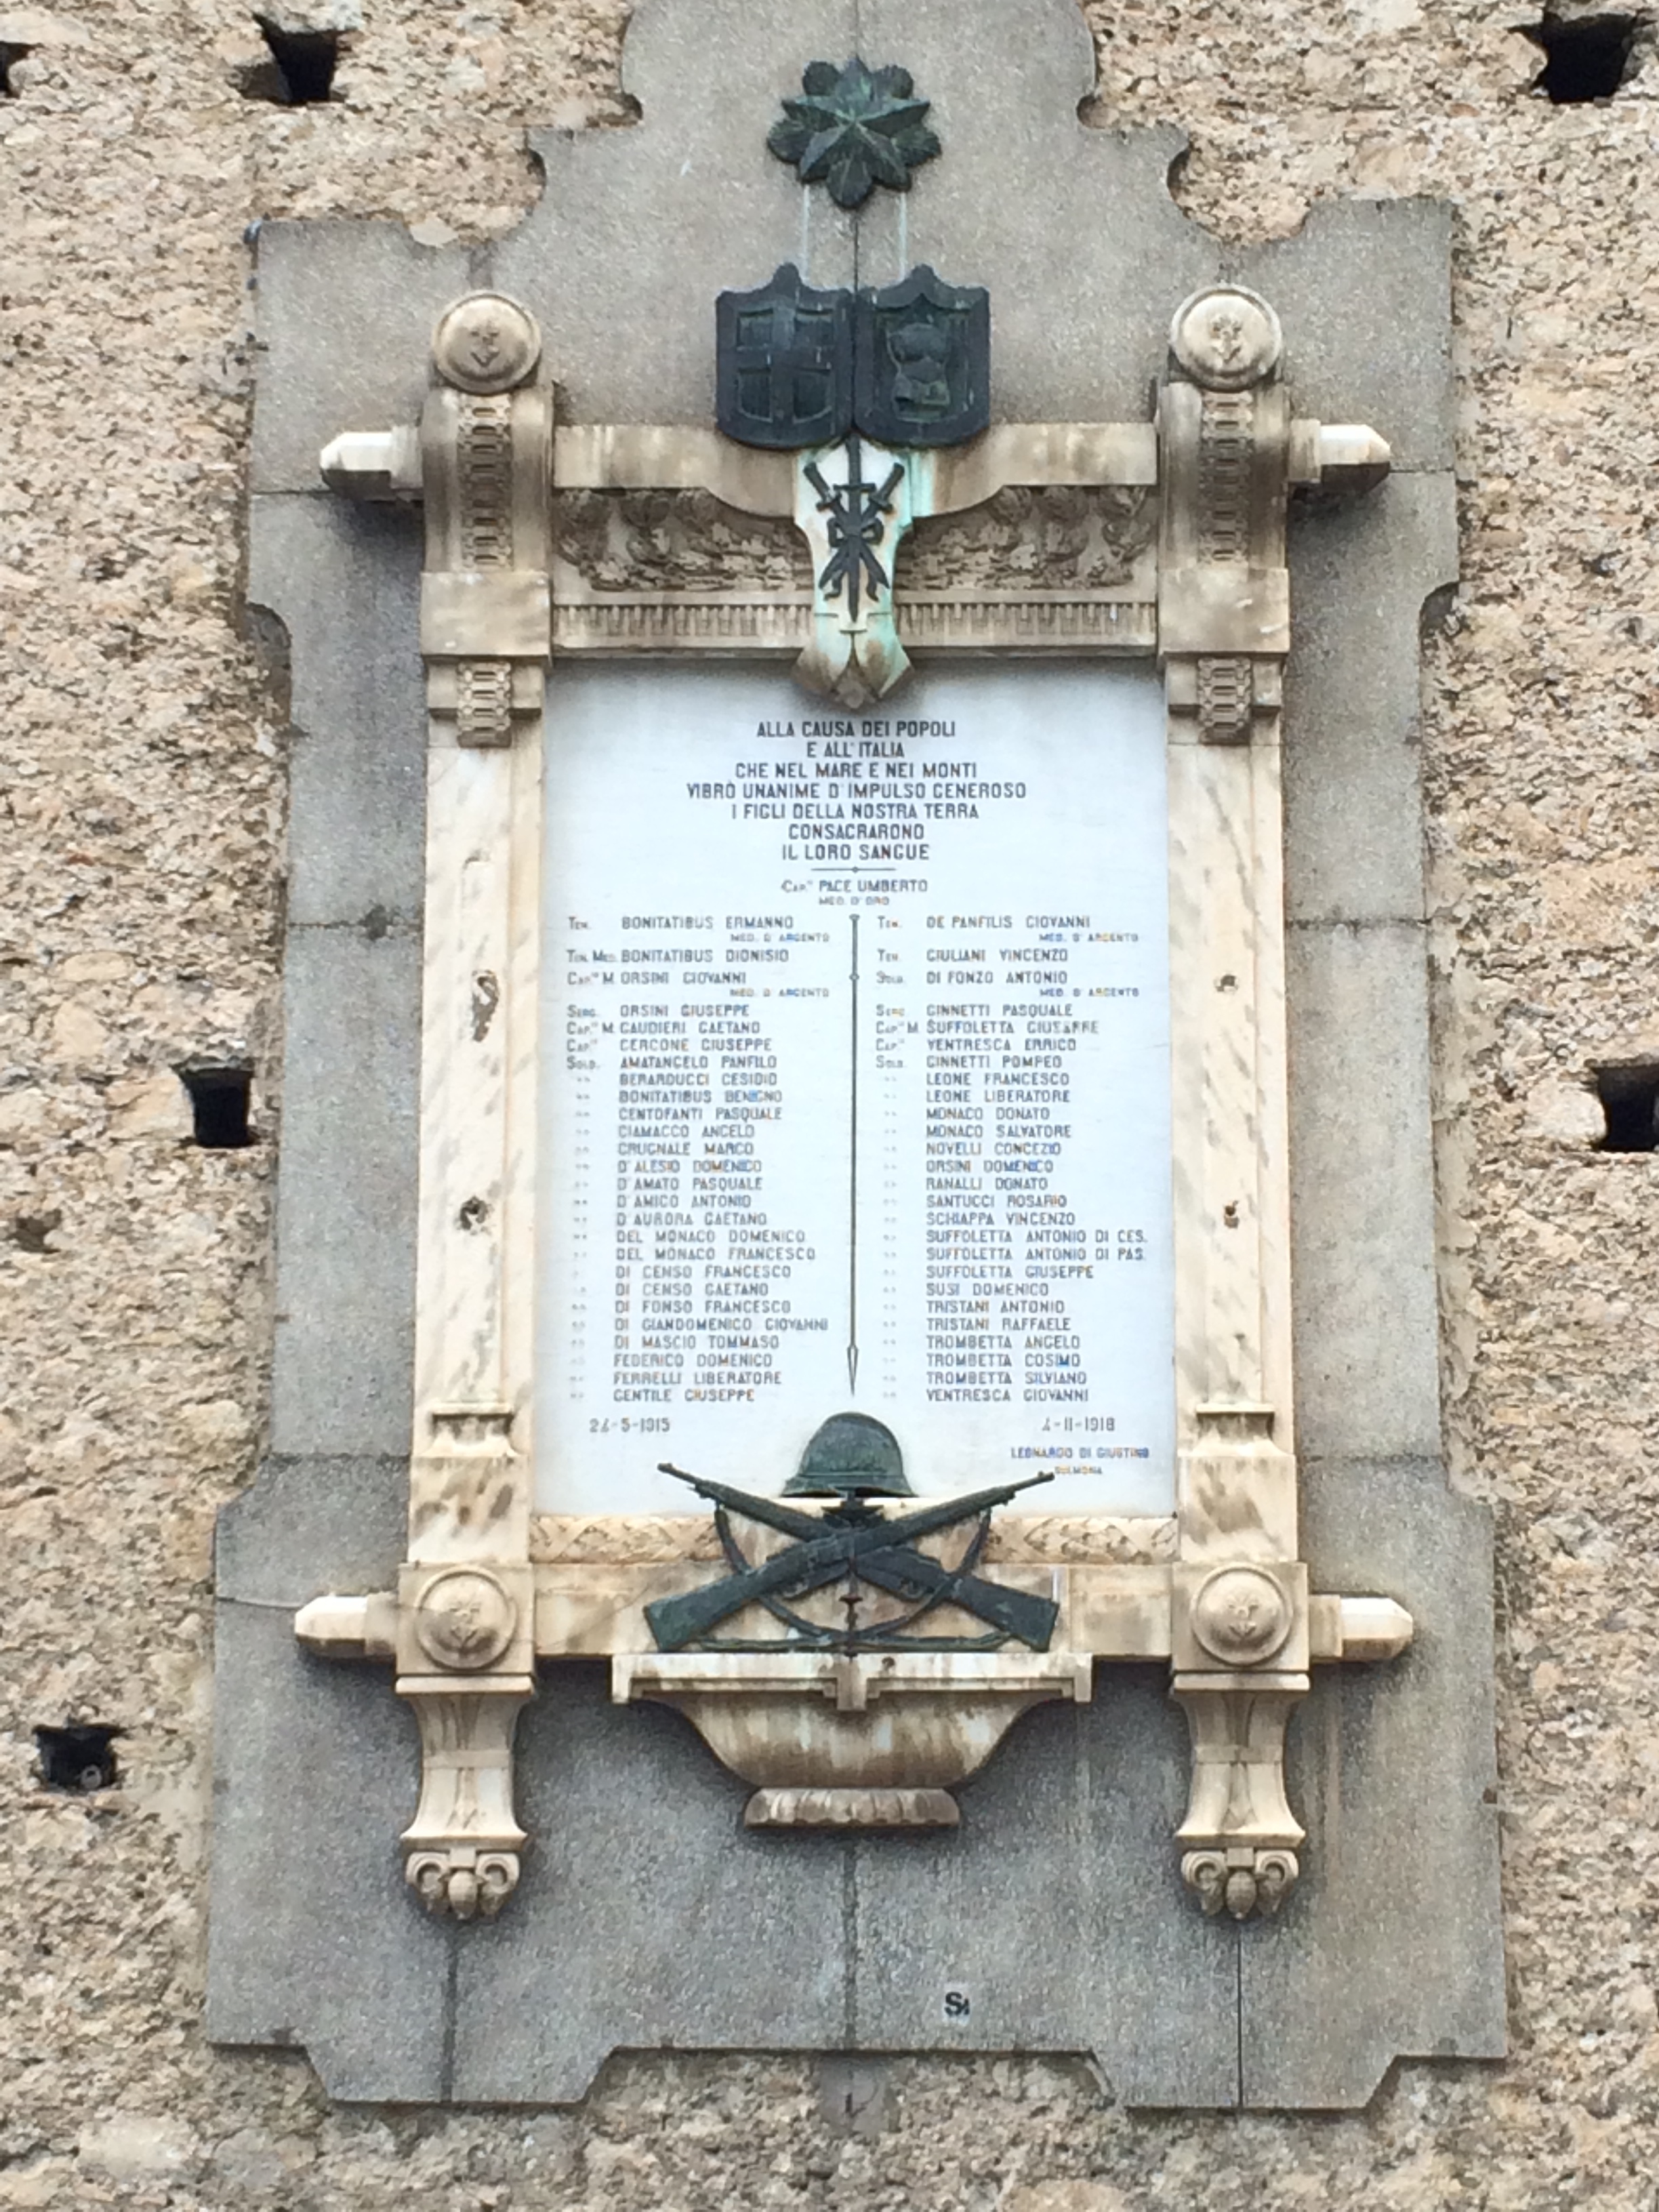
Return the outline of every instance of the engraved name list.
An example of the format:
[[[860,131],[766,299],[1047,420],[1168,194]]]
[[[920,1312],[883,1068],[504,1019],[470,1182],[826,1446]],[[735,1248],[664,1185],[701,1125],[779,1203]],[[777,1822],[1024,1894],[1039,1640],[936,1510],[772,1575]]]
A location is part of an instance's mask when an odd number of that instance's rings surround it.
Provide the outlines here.
[[[1167,870],[1163,704],[1156,679],[1138,671],[964,666],[917,681],[895,707],[853,715],[816,707],[770,672],[662,668],[561,670],[550,706],[544,972],[547,1180],[539,1282],[538,1499],[546,1510],[600,1512],[684,1510],[659,1459],[766,1492],[781,1487],[817,1425],[837,1410],[865,1410],[896,1431],[917,1490],[940,1493],[1049,1471],[1045,1508],[1165,1512],[1174,1495]]]

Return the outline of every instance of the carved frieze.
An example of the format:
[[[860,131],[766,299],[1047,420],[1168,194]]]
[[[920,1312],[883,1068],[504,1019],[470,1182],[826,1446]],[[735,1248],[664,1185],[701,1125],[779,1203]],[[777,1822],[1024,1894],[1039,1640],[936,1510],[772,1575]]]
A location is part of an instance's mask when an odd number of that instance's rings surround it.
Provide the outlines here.
[[[714,1562],[721,1558],[720,1542],[712,1522],[707,1516],[665,1515],[536,1515],[531,1521],[530,1555],[533,1564],[604,1564],[632,1565],[686,1561]]]
[[[995,593],[1077,594],[1097,592],[1151,599],[1155,589],[1150,556],[1158,532],[1154,489],[1143,485],[1006,485],[981,505],[963,512],[931,516],[916,523],[898,560],[899,592],[957,599]]]
[[[1177,1524],[1174,1519],[1126,1518],[1105,1515],[1000,1515],[993,1522],[983,1556],[991,1564],[1149,1565],[1172,1560],[1177,1556]]]
[[[591,594],[609,598],[654,599],[665,594],[757,597],[783,595],[810,604],[811,580],[807,550],[799,532],[786,522],[742,514],[704,490],[578,490],[557,491],[553,506],[556,592],[562,605]]]

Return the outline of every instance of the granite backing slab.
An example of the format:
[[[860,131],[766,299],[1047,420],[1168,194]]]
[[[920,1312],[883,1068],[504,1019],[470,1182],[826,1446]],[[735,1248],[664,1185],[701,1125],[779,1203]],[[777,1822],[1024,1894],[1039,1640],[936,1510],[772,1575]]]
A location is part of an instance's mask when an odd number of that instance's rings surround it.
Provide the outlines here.
[[[356,923],[368,932],[418,926],[423,887],[426,767],[423,674],[417,645],[422,528],[418,507],[359,504],[321,491],[255,498],[247,598],[281,622],[289,641],[290,708],[288,919],[290,927]]]
[[[415,930],[357,926],[290,927],[286,951],[281,1158],[276,1209],[276,1334],[272,1383],[271,1449],[277,1454],[407,1454],[413,1355],[420,946]]]
[[[1389,1666],[1322,1668],[1291,1731],[1287,1765],[1291,1793],[1310,1833],[1297,1909],[1274,1928],[1244,1930],[1241,1979],[1242,2103],[1253,2107],[1364,2106],[1398,2056],[1499,2058],[1504,2054],[1504,1969],[1500,1942],[1495,1729],[1491,1683],[1491,1521],[1484,1505],[1452,1492],[1436,1460],[1304,1460],[1304,1547],[1320,1588],[1371,1589],[1407,1603],[1419,1626],[1412,1649]]]
[[[299,1650],[285,1607],[222,1599],[216,1609],[214,1849],[208,1968],[207,2035],[222,2044],[304,2047],[331,2095],[343,2100],[423,2102],[445,2095],[452,1932],[425,1919],[405,1890],[398,1839],[414,1805],[419,1759],[413,1717],[392,1698],[383,1668],[319,1662]]]

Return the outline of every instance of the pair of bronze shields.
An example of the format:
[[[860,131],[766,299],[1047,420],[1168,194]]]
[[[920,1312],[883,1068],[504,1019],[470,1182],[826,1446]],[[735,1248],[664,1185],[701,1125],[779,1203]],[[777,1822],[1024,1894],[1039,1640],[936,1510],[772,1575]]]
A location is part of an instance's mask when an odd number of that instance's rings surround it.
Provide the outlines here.
[[[990,303],[985,289],[947,286],[925,264],[887,289],[817,289],[804,283],[795,264],[785,264],[765,286],[749,292],[723,292],[717,299],[717,417],[720,431],[738,442],[776,450],[830,445],[854,430],[882,446],[922,447],[957,444],[983,431],[989,421]]]

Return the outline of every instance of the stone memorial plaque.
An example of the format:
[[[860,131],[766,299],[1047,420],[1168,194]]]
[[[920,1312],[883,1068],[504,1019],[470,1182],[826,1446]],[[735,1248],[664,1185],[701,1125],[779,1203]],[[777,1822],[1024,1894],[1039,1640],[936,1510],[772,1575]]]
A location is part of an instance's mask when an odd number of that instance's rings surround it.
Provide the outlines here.
[[[658,1462],[775,1492],[826,1416],[859,1409],[893,1429],[918,1490],[944,1493],[1046,1474],[1045,1509],[1164,1514],[1174,1504],[1174,1418],[1167,809],[1163,697],[1150,672],[1018,664],[931,673],[896,707],[854,714],[817,705],[772,672],[598,667],[558,672],[550,709],[546,854],[538,1501],[544,1510],[596,1513],[676,1510],[684,1496]]]
[[[1440,1478],[1414,738],[1419,608],[1449,573],[1451,481],[1429,478],[1445,352],[1426,309],[1395,345],[1376,316],[1444,289],[1444,230],[1420,208],[1316,214],[1294,240],[1223,256],[1169,204],[1167,144],[1079,126],[1093,64],[1073,9],[1031,0],[1020,70],[990,71],[959,10],[901,9],[848,63],[848,26],[809,10],[728,39],[730,11],[662,0],[629,33],[635,130],[538,137],[550,189],[513,239],[435,258],[370,226],[268,226],[261,239],[258,590],[292,635],[298,746],[272,1473],[220,1550],[228,1599],[247,1601],[221,1705],[234,1713],[281,1598],[305,1654],[386,1664],[419,1733],[418,1786],[351,1742],[361,1678],[290,1670],[283,1718],[228,1740],[215,1983],[218,2033],[306,2045],[348,2094],[505,2102],[577,2097],[611,2049],[1089,2050],[1125,2105],[1361,2101],[1394,2054],[1501,2045],[1479,1517]],[[353,687],[418,651],[427,679],[423,885],[389,889],[388,850],[409,853],[416,733]],[[914,193],[854,173],[870,99],[927,155]],[[776,104],[797,78],[845,155],[831,213]],[[474,1931],[441,1947],[397,1923],[386,1843],[398,1819],[410,1899]],[[373,867],[358,884],[317,826],[373,753],[348,841]],[[423,509],[418,605],[406,528],[386,501]],[[1183,1790],[1155,1668],[1190,1738]]]

